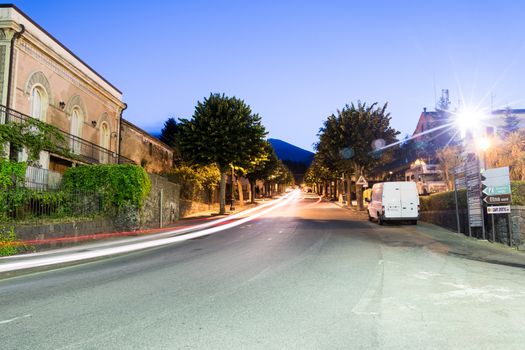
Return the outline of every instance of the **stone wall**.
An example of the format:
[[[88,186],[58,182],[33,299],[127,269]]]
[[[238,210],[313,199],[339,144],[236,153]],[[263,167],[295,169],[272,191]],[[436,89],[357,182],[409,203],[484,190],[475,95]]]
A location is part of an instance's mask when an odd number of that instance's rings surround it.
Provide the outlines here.
[[[420,214],[420,220],[437,225],[455,232],[457,232],[457,218],[455,210],[439,210],[437,211],[422,211]],[[511,206],[512,235],[511,242],[514,247],[525,244],[525,206]],[[494,216],[494,231],[495,241],[504,244],[509,245],[508,215],[503,214]],[[459,213],[460,223],[460,231],[468,236],[468,213],[466,209],[461,209]],[[485,221],[486,235],[487,239],[492,240],[492,219],[491,215],[485,215]]]
[[[516,245],[520,246],[520,250],[525,250],[525,206],[511,206],[511,210],[512,230]]]
[[[141,228],[152,228],[163,227],[178,220],[180,216],[180,185],[171,182],[166,178],[162,176],[153,174],[149,174],[150,179],[152,184],[150,194],[144,203],[141,215]]]
[[[44,224],[26,225],[14,225],[14,229],[18,237],[23,240],[41,240],[64,237],[76,237],[82,235],[86,235],[111,232],[117,231],[117,230],[112,219],[104,218],[98,218],[90,220],[77,220],[65,222],[60,222]]]

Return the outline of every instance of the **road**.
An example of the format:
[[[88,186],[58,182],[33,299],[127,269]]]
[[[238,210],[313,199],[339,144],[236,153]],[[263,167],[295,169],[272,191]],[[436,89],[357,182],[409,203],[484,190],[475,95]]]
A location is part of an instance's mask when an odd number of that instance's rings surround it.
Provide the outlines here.
[[[364,220],[362,216],[328,202],[318,202],[316,197],[300,195],[288,204],[242,225],[191,240],[44,272],[21,276],[0,281],[0,337],[1,349],[350,349],[525,349],[525,269],[469,259],[453,254],[449,245],[433,238],[426,226],[378,225]],[[477,244],[462,241],[461,249],[475,249]]]

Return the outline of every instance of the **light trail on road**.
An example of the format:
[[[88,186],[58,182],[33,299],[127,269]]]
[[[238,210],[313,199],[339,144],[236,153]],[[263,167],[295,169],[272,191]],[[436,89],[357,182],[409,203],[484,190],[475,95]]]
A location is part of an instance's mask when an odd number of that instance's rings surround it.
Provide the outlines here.
[[[295,190],[278,199],[277,201],[264,204],[264,205],[241,212],[234,215],[217,220],[213,222],[196,226],[192,230],[219,224],[225,221],[229,221],[242,215],[256,211],[256,213],[233,222],[228,223],[223,225],[185,234],[138,243],[133,243],[115,247],[106,248],[90,251],[83,251],[65,255],[37,258],[24,261],[20,261],[10,262],[0,265],[0,273],[5,272],[9,272],[33,268],[99,258],[119,254],[127,253],[166,245],[193,239],[226,230],[246,223],[262,216],[277,208],[284,206],[297,198],[299,191]],[[163,234],[168,234],[179,233],[179,230],[174,230]]]

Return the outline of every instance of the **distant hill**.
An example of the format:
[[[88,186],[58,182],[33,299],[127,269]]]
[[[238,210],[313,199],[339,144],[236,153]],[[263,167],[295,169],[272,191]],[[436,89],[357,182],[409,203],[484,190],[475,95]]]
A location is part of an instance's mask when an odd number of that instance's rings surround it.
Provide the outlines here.
[[[299,185],[303,182],[304,176],[313,159],[314,155],[312,152],[303,149],[281,140],[277,139],[268,139],[275,151],[278,157],[290,170],[294,174],[295,183]]]
[[[281,140],[269,138],[268,140],[271,144],[275,151],[279,159],[283,161],[289,161],[299,163],[303,163],[309,166],[313,159],[314,153],[303,149]]]

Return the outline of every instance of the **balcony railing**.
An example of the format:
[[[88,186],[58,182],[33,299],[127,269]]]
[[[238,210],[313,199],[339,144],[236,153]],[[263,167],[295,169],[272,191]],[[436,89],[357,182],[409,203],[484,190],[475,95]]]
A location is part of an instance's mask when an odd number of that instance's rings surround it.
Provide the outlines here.
[[[61,130],[60,133],[62,135],[64,140],[55,140],[55,146],[59,149],[63,150],[65,154],[71,156],[67,158],[71,158],[80,162],[91,164],[136,164],[133,160],[122,156],[112,151],[97,145],[91,142]],[[20,123],[29,120],[35,120],[34,118],[2,105],[0,105],[0,123]]]

